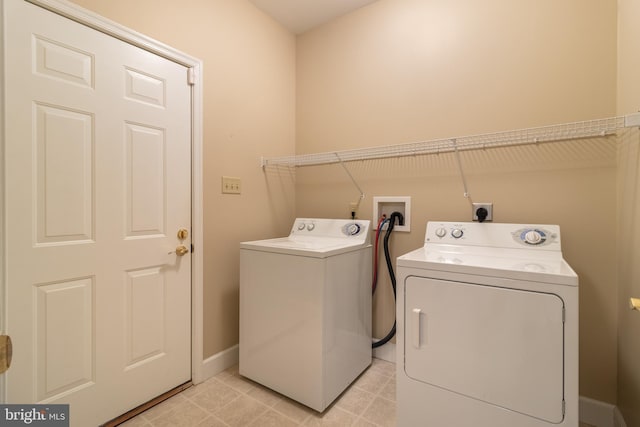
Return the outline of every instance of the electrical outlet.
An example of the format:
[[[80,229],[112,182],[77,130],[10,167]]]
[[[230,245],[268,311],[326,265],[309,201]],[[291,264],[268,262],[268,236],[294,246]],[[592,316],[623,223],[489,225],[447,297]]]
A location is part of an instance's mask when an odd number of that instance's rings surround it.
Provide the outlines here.
[[[479,221],[481,222],[486,221],[492,221],[493,217],[493,204],[491,203],[473,203],[472,220],[475,221]],[[478,217],[478,210],[484,208],[487,212],[486,218],[482,221],[479,220],[481,219]]]
[[[354,215],[354,218],[357,218],[359,204],[356,202],[351,202],[349,205],[351,214]]]
[[[241,194],[241,179],[237,177],[222,176],[222,193],[227,194]]]

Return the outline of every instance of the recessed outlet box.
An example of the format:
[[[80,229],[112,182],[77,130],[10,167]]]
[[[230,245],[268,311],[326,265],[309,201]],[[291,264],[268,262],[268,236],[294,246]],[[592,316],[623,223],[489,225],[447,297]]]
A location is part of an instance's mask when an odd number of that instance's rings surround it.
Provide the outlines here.
[[[493,204],[491,203],[473,203],[472,221],[480,221],[480,219],[478,215],[478,210],[481,209],[485,209],[487,214],[486,215],[485,219],[482,221],[492,221],[493,217]]]
[[[410,232],[411,216],[411,196],[377,196],[373,198],[373,214],[374,230],[380,218],[385,214],[388,219],[394,211],[402,214],[404,218],[404,225],[400,225],[396,222],[393,229],[395,231]],[[388,225],[386,223],[382,230],[386,230]]]
[[[222,176],[222,193],[227,194],[241,194],[241,179],[237,177]]]

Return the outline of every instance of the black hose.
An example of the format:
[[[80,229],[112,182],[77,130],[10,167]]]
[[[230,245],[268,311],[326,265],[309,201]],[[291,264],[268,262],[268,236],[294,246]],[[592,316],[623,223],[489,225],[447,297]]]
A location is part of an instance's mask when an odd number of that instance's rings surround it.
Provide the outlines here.
[[[374,246],[374,267],[373,272],[372,291],[372,295],[374,295],[377,287],[378,277],[378,253],[379,255],[378,249],[378,245],[380,232],[385,224],[389,222],[389,218],[383,217],[385,219],[381,219],[376,230]]]
[[[396,218],[398,218],[399,225],[403,225],[404,221],[404,216],[399,212],[393,212],[390,216],[387,230],[384,239],[384,252],[393,291],[394,301],[396,296],[396,279],[389,251],[389,247],[388,244],[391,233],[394,227]],[[396,330],[396,321],[394,317],[394,322],[392,328],[386,336],[378,341],[372,344],[372,348],[376,348],[385,344],[395,336]]]

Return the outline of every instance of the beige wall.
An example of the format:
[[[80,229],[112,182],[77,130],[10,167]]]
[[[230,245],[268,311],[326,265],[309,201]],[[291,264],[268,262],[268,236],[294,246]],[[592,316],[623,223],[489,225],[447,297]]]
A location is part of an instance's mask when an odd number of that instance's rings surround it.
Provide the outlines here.
[[[585,0],[520,2],[460,0],[456,1],[382,0],[297,38],[297,153],[309,153],[466,135],[612,116],[616,115],[616,2]],[[562,227],[564,256],[580,276],[580,393],[591,398],[616,403],[616,327],[617,321],[616,244],[616,138],[523,147],[461,153],[471,196],[475,201],[494,202],[495,222],[556,223]],[[394,257],[422,245],[426,220],[470,220],[471,208],[465,199],[455,160],[449,153],[422,157],[358,162],[347,165],[367,195],[358,216],[371,220],[373,196],[397,195],[412,196],[412,231],[407,234],[397,233],[392,240]],[[296,180],[296,216],[347,217],[350,202],[358,198],[356,189],[339,165],[298,168]],[[393,322],[393,302],[385,273],[380,294],[375,298],[374,331],[381,337]]]
[[[637,205],[640,201],[640,150],[640,132],[636,129],[627,132],[620,138],[618,163],[619,261],[619,306],[618,347],[618,405],[628,426],[640,426],[640,338],[640,313],[629,309],[629,297],[640,298],[640,265],[638,261],[640,254],[640,210]],[[618,113],[623,114],[640,111],[640,29],[635,18],[640,16],[640,0],[618,0]]]
[[[77,4],[204,61],[204,233],[204,358],[238,344],[239,241],[273,237],[288,232],[294,213],[293,179],[291,175],[264,173],[259,166],[260,155],[288,155],[294,153],[295,111],[295,38],[245,0],[191,0],[180,2],[165,0],[74,0]],[[221,194],[221,178],[224,174],[242,178],[242,192],[241,196]]]

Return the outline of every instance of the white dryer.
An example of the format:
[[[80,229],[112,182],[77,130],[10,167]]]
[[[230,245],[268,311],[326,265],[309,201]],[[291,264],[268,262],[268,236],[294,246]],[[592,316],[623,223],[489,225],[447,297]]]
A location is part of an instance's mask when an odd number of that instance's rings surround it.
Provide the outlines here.
[[[370,365],[372,360],[371,317],[372,250],[369,235],[370,222],[365,220],[346,220],[297,218],[288,237],[240,243],[240,322],[239,373],[321,413],[361,373]]]
[[[476,223],[428,222],[424,247],[397,258],[397,410],[398,426],[459,427],[578,427],[578,277],[562,257],[559,227],[554,225],[532,225]]]

